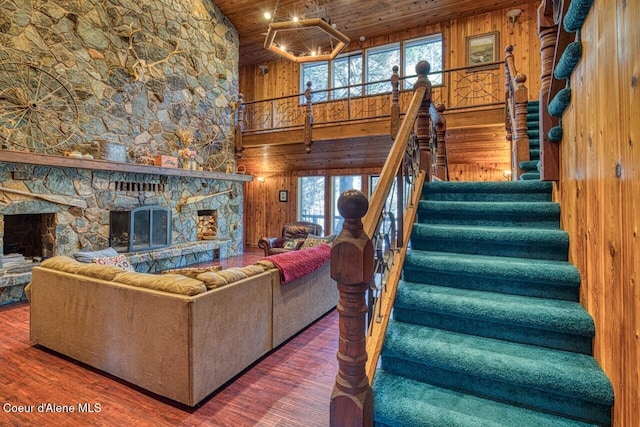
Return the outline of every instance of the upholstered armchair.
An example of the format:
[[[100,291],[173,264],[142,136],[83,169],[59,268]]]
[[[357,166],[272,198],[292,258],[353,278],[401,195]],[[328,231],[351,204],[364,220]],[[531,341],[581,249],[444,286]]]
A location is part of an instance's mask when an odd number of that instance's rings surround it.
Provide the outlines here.
[[[258,246],[264,250],[265,256],[286,252],[299,249],[306,237],[310,234],[318,236],[322,236],[322,226],[309,222],[299,221],[285,224],[282,229],[282,235],[279,237],[262,237],[258,242]]]

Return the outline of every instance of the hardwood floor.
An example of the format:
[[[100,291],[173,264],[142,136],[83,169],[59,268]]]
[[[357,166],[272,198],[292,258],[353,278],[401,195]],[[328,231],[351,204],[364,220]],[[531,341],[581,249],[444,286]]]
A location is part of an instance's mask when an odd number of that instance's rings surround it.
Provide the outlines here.
[[[337,371],[338,313],[334,310],[255,364],[194,408],[186,407],[155,395],[65,357],[33,345],[29,340],[29,306],[26,302],[0,308],[0,425],[22,426],[26,425],[159,426],[293,426],[329,426],[329,401]],[[243,257],[235,257],[219,262],[224,266],[245,265],[261,257],[261,253],[248,251]],[[53,412],[52,404],[70,412]],[[46,405],[47,412],[38,412],[40,404]],[[20,406],[28,410],[32,407],[32,412],[17,412]]]

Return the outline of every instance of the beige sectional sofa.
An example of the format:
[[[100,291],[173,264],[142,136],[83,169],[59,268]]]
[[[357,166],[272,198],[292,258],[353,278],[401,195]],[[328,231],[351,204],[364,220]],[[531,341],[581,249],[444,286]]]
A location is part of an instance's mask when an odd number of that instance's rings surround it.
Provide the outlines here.
[[[89,273],[93,267],[73,268],[60,267],[54,262],[33,269],[30,291],[30,334],[33,342],[113,375],[154,393],[193,407],[262,356],[336,306],[338,298],[336,286],[329,276],[329,263],[291,283],[281,284],[279,270],[271,269],[220,287],[191,295],[187,295],[116,282],[119,276],[106,280],[110,275]],[[198,285],[186,278],[155,276],[159,280],[181,282],[179,292],[194,293]]]

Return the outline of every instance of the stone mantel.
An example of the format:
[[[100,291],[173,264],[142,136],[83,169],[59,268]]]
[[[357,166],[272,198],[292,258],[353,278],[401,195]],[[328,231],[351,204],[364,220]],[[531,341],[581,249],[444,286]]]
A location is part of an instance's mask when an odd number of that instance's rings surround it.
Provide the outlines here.
[[[224,173],[220,172],[198,171],[176,168],[170,168],[130,163],[125,163],[91,159],[82,159],[53,155],[41,154],[4,150],[0,150],[0,162],[76,168],[85,169],[107,171],[113,171],[171,176],[176,176],[194,178],[217,179],[231,181],[248,182],[253,180],[253,176],[249,175]]]

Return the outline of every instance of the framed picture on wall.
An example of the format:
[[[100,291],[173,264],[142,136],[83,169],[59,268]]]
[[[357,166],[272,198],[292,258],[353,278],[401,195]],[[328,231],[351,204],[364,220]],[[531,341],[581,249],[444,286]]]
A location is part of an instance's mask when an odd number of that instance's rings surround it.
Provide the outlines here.
[[[279,193],[279,201],[282,202],[287,202],[288,200],[288,191],[286,190],[280,190]]]
[[[492,32],[479,35],[469,36],[466,39],[466,45],[467,53],[466,58],[467,66],[477,66],[498,61],[499,49],[499,32]],[[467,70],[469,72],[474,72],[494,68],[498,68],[498,64],[490,66],[474,68]]]

